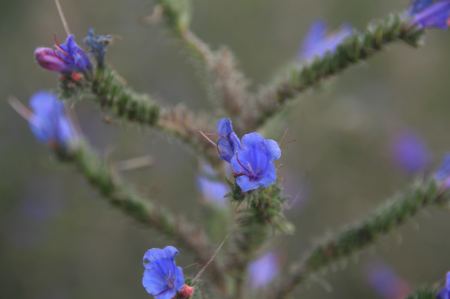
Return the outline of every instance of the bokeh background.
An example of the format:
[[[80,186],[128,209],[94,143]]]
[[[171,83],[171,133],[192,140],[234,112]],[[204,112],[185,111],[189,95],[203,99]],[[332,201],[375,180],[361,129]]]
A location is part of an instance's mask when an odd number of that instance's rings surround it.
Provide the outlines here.
[[[272,248],[278,252],[281,263],[285,265],[306,250],[322,236],[333,233],[339,227],[361,218],[388,197],[405,187],[412,179],[433,171],[446,151],[450,151],[450,84],[450,36],[448,32],[433,31],[426,35],[426,47],[416,50],[402,44],[396,44],[364,63],[350,69],[311,92],[304,94],[268,127],[273,137],[278,139],[287,127],[290,142],[285,144],[281,172],[286,194],[296,202],[286,213],[297,228],[293,236],[280,238]],[[14,95],[25,103],[36,90],[56,88],[56,76],[39,68],[32,55],[34,47],[52,44],[54,35],[64,39],[64,32],[52,0],[0,0],[0,104],[0,176],[0,297],[36,299],[71,298],[149,298],[140,284],[142,272],[141,258],[146,249],[172,243],[156,233],[142,228],[100,199],[76,171],[53,158],[46,147],[36,142],[27,125],[8,105],[7,98]],[[333,29],[346,22],[362,29],[371,20],[405,8],[408,0],[282,0],[194,0],[193,30],[214,47],[228,45],[235,53],[243,69],[255,86],[268,82],[289,62],[296,59],[299,46],[311,22],[318,18],[326,19]],[[211,111],[214,105],[198,67],[164,26],[143,24],[142,19],[151,13],[155,2],[146,0],[62,0],[72,30],[80,39],[91,25],[99,32],[114,34],[117,38],[108,55],[108,60],[137,90],[153,94],[166,105],[182,102],[194,110]],[[82,129],[94,146],[112,162],[149,154],[155,159],[152,167],[122,173],[136,188],[178,211],[187,211],[189,219],[204,224],[207,218],[199,200],[200,196],[196,186],[197,160],[176,142],[147,129],[119,122],[104,123],[104,114],[91,102],[79,102],[76,106]],[[367,266],[375,261],[382,261],[392,267],[412,288],[440,280],[450,268],[450,211],[430,209],[344,265],[341,271],[329,271],[320,282],[299,289],[297,297],[318,298],[380,298],[367,281]],[[392,155],[393,142],[405,131],[419,139],[428,154],[423,168],[413,174],[400,167]],[[182,265],[192,264],[191,257],[184,251],[179,260]],[[199,267],[191,266],[185,272],[195,274]]]

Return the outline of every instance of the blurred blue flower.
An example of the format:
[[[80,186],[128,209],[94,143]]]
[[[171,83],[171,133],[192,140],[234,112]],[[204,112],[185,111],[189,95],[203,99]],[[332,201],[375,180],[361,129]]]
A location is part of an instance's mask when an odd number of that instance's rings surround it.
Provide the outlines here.
[[[92,28],[91,27],[88,31],[87,35],[84,40],[85,44],[88,46],[90,51],[97,61],[99,66],[102,67],[104,64],[104,59],[108,46],[111,42],[112,40],[112,36],[110,35],[101,35],[95,34],[94,29]]]
[[[273,252],[268,252],[249,264],[248,271],[250,285],[252,289],[257,289],[262,288],[266,286],[274,280],[279,273],[279,263],[277,255]]]
[[[36,59],[40,66],[48,70],[58,72],[67,75],[72,75],[73,72],[87,74],[92,70],[92,66],[88,56],[84,50],[76,43],[74,35],[70,34],[66,39],[64,43],[60,44],[55,44],[55,49],[41,47],[36,49],[34,53]]]
[[[64,105],[53,93],[41,91],[34,94],[30,100],[30,105],[32,112],[29,121],[31,129],[36,138],[40,141],[48,144],[52,147],[65,149],[73,142],[77,139],[77,134],[71,122],[66,114]]]
[[[434,0],[412,0],[410,6],[409,10],[409,14],[412,15],[416,14],[420,12],[432,4]]]
[[[198,176],[197,181],[199,190],[202,194],[204,199],[208,202],[212,203],[220,207],[225,207],[227,204],[226,194],[230,192],[228,185],[216,179],[216,174],[210,166],[206,164],[202,166],[202,175]]]
[[[438,169],[435,173],[434,177],[435,179],[443,184],[444,188],[449,188],[450,186],[450,153],[449,153],[444,156],[444,157],[443,161]]]
[[[395,164],[401,169],[410,174],[414,174],[424,170],[428,164],[430,159],[430,154],[428,149],[424,141],[420,137],[413,133],[409,131],[405,131],[395,136],[391,145],[392,158]]]
[[[392,268],[385,264],[380,262],[378,262],[370,265],[367,272],[368,278],[368,282],[377,293],[381,297],[385,299],[402,299],[406,297],[409,293],[411,289],[408,283],[401,278],[396,274]]]
[[[450,299],[450,272],[448,272],[446,276],[446,280],[445,285],[440,291],[437,296],[438,299]]]
[[[343,25],[337,32],[327,35],[327,27],[324,21],[319,20],[313,23],[310,28],[302,44],[301,50],[299,54],[299,58],[305,61],[309,61],[313,59],[322,57],[328,53],[334,52],[339,45],[347,38],[353,33],[352,27],[348,25]]]
[[[240,147],[240,141],[233,129],[231,121],[227,118],[224,118],[219,121],[217,125],[217,129],[219,137],[217,143],[217,147],[219,154],[220,158],[225,161],[230,162],[235,153]]]
[[[177,267],[175,261],[175,257],[178,253],[178,250],[172,246],[168,246],[163,249],[155,248],[148,250],[145,254],[143,259],[144,271],[142,283],[147,292],[155,298],[158,299],[171,299],[175,297],[178,291],[182,290],[184,283],[184,275],[181,267]]]
[[[421,28],[428,28],[447,29],[450,24],[450,0],[439,0],[435,1],[429,0],[417,0],[412,2],[409,12],[412,19],[412,24]]]

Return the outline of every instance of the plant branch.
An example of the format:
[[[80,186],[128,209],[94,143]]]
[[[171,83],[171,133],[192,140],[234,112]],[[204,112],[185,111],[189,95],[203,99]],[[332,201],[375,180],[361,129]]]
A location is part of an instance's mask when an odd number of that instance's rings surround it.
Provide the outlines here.
[[[258,128],[280,111],[282,107],[295,98],[304,91],[318,84],[322,81],[345,70],[351,66],[363,61],[380,52],[386,46],[395,42],[402,41],[414,47],[417,47],[424,32],[411,25],[409,20],[399,15],[391,15],[384,19],[375,23],[371,24],[362,32],[357,32],[348,38],[333,52],[307,63],[300,68],[296,65],[281,79],[269,87],[262,88],[253,101],[253,104],[246,109],[238,123],[246,130],[253,130]]]
[[[199,262],[203,264],[210,263],[208,267],[213,281],[219,286],[223,287],[224,281],[223,272],[217,260],[209,261],[215,250],[203,230],[183,218],[175,216],[168,210],[159,206],[150,200],[136,193],[123,183],[106,162],[102,161],[85,143],[80,142],[80,144],[74,151],[66,161],[73,163],[86,178],[93,187],[98,190],[109,203],[123,212],[138,222],[155,229],[168,236],[173,238],[181,245],[187,248],[193,252]]]
[[[421,210],[429,206],[441,204],[445,203],[448,199],[448,195],[440,189],[434,180],[432,179],[422,184],[416,183],[406,192],[398,196],[370,214],[365,220],[344,229],[338,234],[314,247],[310,252],[291,268],[289,273],[281,275],[282,279],[278,284],[272,288],[273,291],[268,298],[275,299],[280,299],[285,298],[294,291],[295,287],[299,285],[309,278],[313,274],[322,269],[363,249],[369,245],[375,243],[381,236],[385,235],[401,225],[414,216]]]
[[[209,132],[213,130],[209,125],[208,120],[203,116],[195,115],[185,107],[180,105],[173,108],[162,108],[154,101],[146,95],[136,93],[126,86],[126,85],[112,70],[106,69],[98,69],[91,88],[97,102],[104,108],[108,109],[117,116],[131,122],[150,126],[177,138],[187,144],[214,166],[220,162],[216,151],[202,135],[200,132]]]
[[[212,50],[209,45],[197,36],[194,32],[190,30],[191,8],[190,0],[159,0],[158,3],[162,8],[162,12],[169,28],[183,41],[194,57],[198,58],[202,63],[209,77],[212,81],[211,83],[217,96],[221,98],[221,103],[228,116],[234,116],[238,115],[242,112],[242,108],[250,97],[248,90],[248,81],[245,76],[238,67],[233,54],[230,50],[224,47],[216,51]]]

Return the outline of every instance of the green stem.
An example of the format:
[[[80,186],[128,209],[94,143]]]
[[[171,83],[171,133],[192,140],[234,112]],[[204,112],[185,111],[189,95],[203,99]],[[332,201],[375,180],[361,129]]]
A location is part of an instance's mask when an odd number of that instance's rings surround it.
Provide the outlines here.
[[[179,244],[191,250],[199,261],[203,264],[207,263],[210,259],[214,252],[214,248],[210,243],[204,231],[195,225],[185,219],[175,216],[169,211],[157,205],[150,200],[136,193],[119,180],[118,176],[113,173],[108,164],[98,158],[98,156],[84,143],[81,141],[67,161],[72,162],[86,178],[92,186],[98,190],[109,203],[140,223],[155,229],[168,236],[175,239]],[[215,259],[208,267],[212,278],[218,286],[223,287],[224,282],[223,271]]]
[[[215,148],[202,136],[200,132],[212,132],[206,117],[195,115],[186,108],[182,106],[178,106],[170,109],[162,108],[154,101],[146,95],[136,93],[126,86],[124,82],[112,71],[108,69],[99,69],[96,73],[92,86],[92,91],[98,103],[104,108],[108,108],[115,115],[128,121],[156,128],[177,138],[187,144],[214,166],[220,162]]]
[[[333,237],[321,243],[310,251],[307,255],[291,268],[289,273],[281,275],[282,279],[273,289],[273,293],[268,297],[275,299],[285,298],[294,291],[295,287],[301,284],[313,274],[322,269],[363,249],[369,245],[375,243],[381,236],[385,235],[401,225],[414,216],[421,210],[429,206],[444,203],[447,199],[444,192],[438,187],[435,181],[432,179],[427,182],[420,184],[413,185],[411,189],[376,210],[361,222],[344,229],[339,233]]]
[[[407,297],[404,299],[436,299],[436,290],[435,290],[431,288],[422,288],[412,293]]]
[[[409,21],[399,15],[392,15],[374,24],[370,24],[364,32],[356,32],[342,43],[335,51],[314,60],[299,68],[295,66],[286,74],[285,78],[280,80],[272,86],[264,89],[257,95],[253,104],[242,116],[239,122],[246,130],[253,130],[260,127],[273,116],[278,113],[285,104],[294,99],[302,92],[318,84],[323,80],[328,78],[341,72],[349,67],[369,58],[375,54],[381,52],[385,46],[399,41],[403,41],[412,46],[417,46],[424,32],[416,28],[411,26]]]

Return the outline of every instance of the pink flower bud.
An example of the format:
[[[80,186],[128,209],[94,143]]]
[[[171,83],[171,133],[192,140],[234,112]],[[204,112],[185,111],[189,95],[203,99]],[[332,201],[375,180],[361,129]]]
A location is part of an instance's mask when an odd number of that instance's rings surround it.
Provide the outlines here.
[[[37,61],[40,66],[48,70],[56,72],[60,72],[60,73],[68,71],[68,67],[66,63],[56,54],[54,50],[50,48],[41,47],[36,49],[34,53],[36,61]]]
[[[184,284],[180,291],[178,293],[178,297],[181,298],[185,299],[190,298],[193,294],[195,289],[192,287],[186,284]]]

